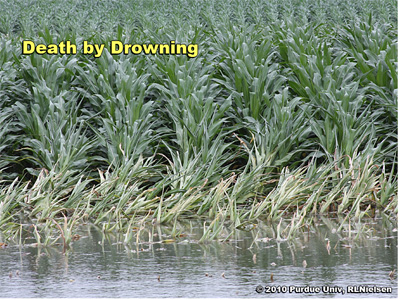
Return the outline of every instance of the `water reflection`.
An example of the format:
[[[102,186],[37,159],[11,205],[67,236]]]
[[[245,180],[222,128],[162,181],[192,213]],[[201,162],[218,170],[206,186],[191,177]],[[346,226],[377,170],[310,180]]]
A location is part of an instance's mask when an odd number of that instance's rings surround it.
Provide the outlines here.
[[[220,241],[198,242],[203,232],[203,224],[198,222],[177,223],[175,228],[152,225],[134,229],[134,236],[129,243],[123,243],[127,236],[115,233],[103,234],[100,228],[92,225],[82,226],[77,234],[81,236],[66,254],[62,254],[62,245],[53,247],[9,246],[0,250],[0,291],[2,297],[301,297],[313,295],[320,297],[397,297],[397,274],[389,276],[390,271],[397,270],[397,225],[394,220],[385,219],[375,220],[366,220],[361,223],[348,223],[338,232],[339,225],[343,220],[320,218],[309,221],[295,239],[285,241],[285,228],[290,228],[290,222],[283,221],[280,225],[266,222],[258,224],[251,231],[237,230],[230,237],[228,228],[221,233],[227,237]],[[296,286],[301,288],[326,286],[346,289],[352,286],[367,285],[392,288],[392,293],[387,294],[367,293],[360,294],[324,293],[301,293],[277,292],[276,287]],[[260,285],[275,287],[275,294],[257,293],[255,288]]]

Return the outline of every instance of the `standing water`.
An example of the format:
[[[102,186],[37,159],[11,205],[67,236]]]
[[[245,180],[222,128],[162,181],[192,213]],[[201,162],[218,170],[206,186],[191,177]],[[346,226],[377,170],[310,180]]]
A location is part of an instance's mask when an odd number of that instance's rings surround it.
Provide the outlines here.
[[[362,223],[345,225],[338,233],[339,222],[335,219],[321,218],[306,227],[292,240],[281,239],[279,230],[289,224],[284,222],[280,225],[263,223],[251,225],[228,236],[228,229],[224,240],[199,242],[203,232],[203,224],[197,223],[179,224],[172,236],[172,228],[159,226],[136,228],[135,236],[127,243],[123,243],[124,234],[103,234],[98,227],[91,225],[82,226],[69,250],[63,255],[61,244],[41,248],[26,238],[24,246],[10,245],[0,250],[0,289],[1,297],[202,297],[250,297],[254,298],[285,297],[398,297],[397,274],[397,225],[395,221],[385,220],[367,220]]]

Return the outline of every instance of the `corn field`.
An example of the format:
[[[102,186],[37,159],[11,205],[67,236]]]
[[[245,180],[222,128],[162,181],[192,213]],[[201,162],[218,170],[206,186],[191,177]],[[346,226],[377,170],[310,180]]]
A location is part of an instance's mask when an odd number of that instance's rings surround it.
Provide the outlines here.
[[[204,221],[204,240],[217,238],[225,225],[233,229],[242,229],[261,220],[278,221],[286,216],[294,220],[282,233],[285,237],[300,229],[310,215],[341,214],[346,222],[381,213],[394,216],[398,212],[397,165],[398,92],[397,65],[397,2],[393,0],[318,1],[310,0],[203,0],[186,0],[174,1],[154,0],[90,1],[0,0],[0,240],[16,240],[33,223],[38,244],[51,244],[60,231],[66,242],[70,241],[77,225],[86,222],[100,224],[104,231],[118,230],[126,233],[126,242],[133,237],[132,227],[147,223],[174,225],[182,219],[196,218]],[[21,44],[24,39],[46,44],[68,41],[80,46],[83,41],[108,44],[114,40],[132,44],[177,42],[198,44],[199,54],[193,58],[182,55],[112,55],[106,48],[98,59],[90,55],[21,55]]]

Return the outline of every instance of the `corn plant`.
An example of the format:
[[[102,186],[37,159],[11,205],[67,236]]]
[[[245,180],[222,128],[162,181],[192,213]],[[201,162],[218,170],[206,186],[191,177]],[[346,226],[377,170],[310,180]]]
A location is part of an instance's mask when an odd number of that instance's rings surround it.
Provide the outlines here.
[[[341,220],[341,228],[380,211],[389,216],[397,213],[398,78],[397,73],[397,3],[392,0],[321,1],[303,0],[262,0],[206,1],[184,0],[171,3],[163,0],[79,1],[0,1],[0,220],[0,234],[20,242],[23,231],[31,234],[41,246],[52,245],[62,236],[65,250],[77,225],[88,221],[100,225],[104,232],[114,230],[125,233],[124,243],[134,240],[132,229],[140,226],[135,239],[138,244],[148,222],[170,224],[174,237],[179,233],[178,222],[188,218],[203,218],[203,241],[238,235],[236,230],[252,230],[266,219],[280,222],[272,232],[274,238],[282,240],[291,237],[313,222],[308,216],[335,212]],[[110,55],[109,43],[115,39],[128,44],[170,43],[198,44],[197,57],[182,55]],[[47,44],[69,40],[78,46],[77,55],[22,55],[21,40]],[[106,46],[101,56],[82,55],[83,40]],[[28,231],[22,222],[34,224]]]

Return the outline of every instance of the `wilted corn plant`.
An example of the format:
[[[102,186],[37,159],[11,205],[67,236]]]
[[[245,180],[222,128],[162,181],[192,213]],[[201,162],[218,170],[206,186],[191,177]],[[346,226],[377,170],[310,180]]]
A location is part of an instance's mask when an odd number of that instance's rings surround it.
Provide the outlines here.
[[[66,250],[77,224],[87,219],[103,226],[104,230],[118,230],[126,233],[124,242],[133,241],[133,228],[154,221],[172,225],[175,235],[178,221],[197,215],[206,217],[203,240],[234,235],[235,229],[250,230],[262,219],[280,221],[274,236],[283,239],[292,236],[310,221],[304,216],[334,212],[345,215],[342,224],[380,211],[390,215],[398,211],[397,192],[397,31],[396,2],[388,0],[377,2],[371,0],[346,3],[336,0],[322,2],[289,0],[182,1],[175,3],[160,1],[110,1],[77,3],[60,0],[27,6],[25,2],[0,3],[0,167],[0,229],[10,239],[19,239],[24,231],[43,246],[53,244],[60,235]],[[111,55],[108,46],[111,39],[127,43],[195,43],[199,45],[199,55],[193,59],[183,55]],[[84,40],[107,45],[100,58],[89,55],[22,55],[20,45],[23,38],[46,44],[68,40],[80,46]],[[33,224],[30,230],[21,224]]]

